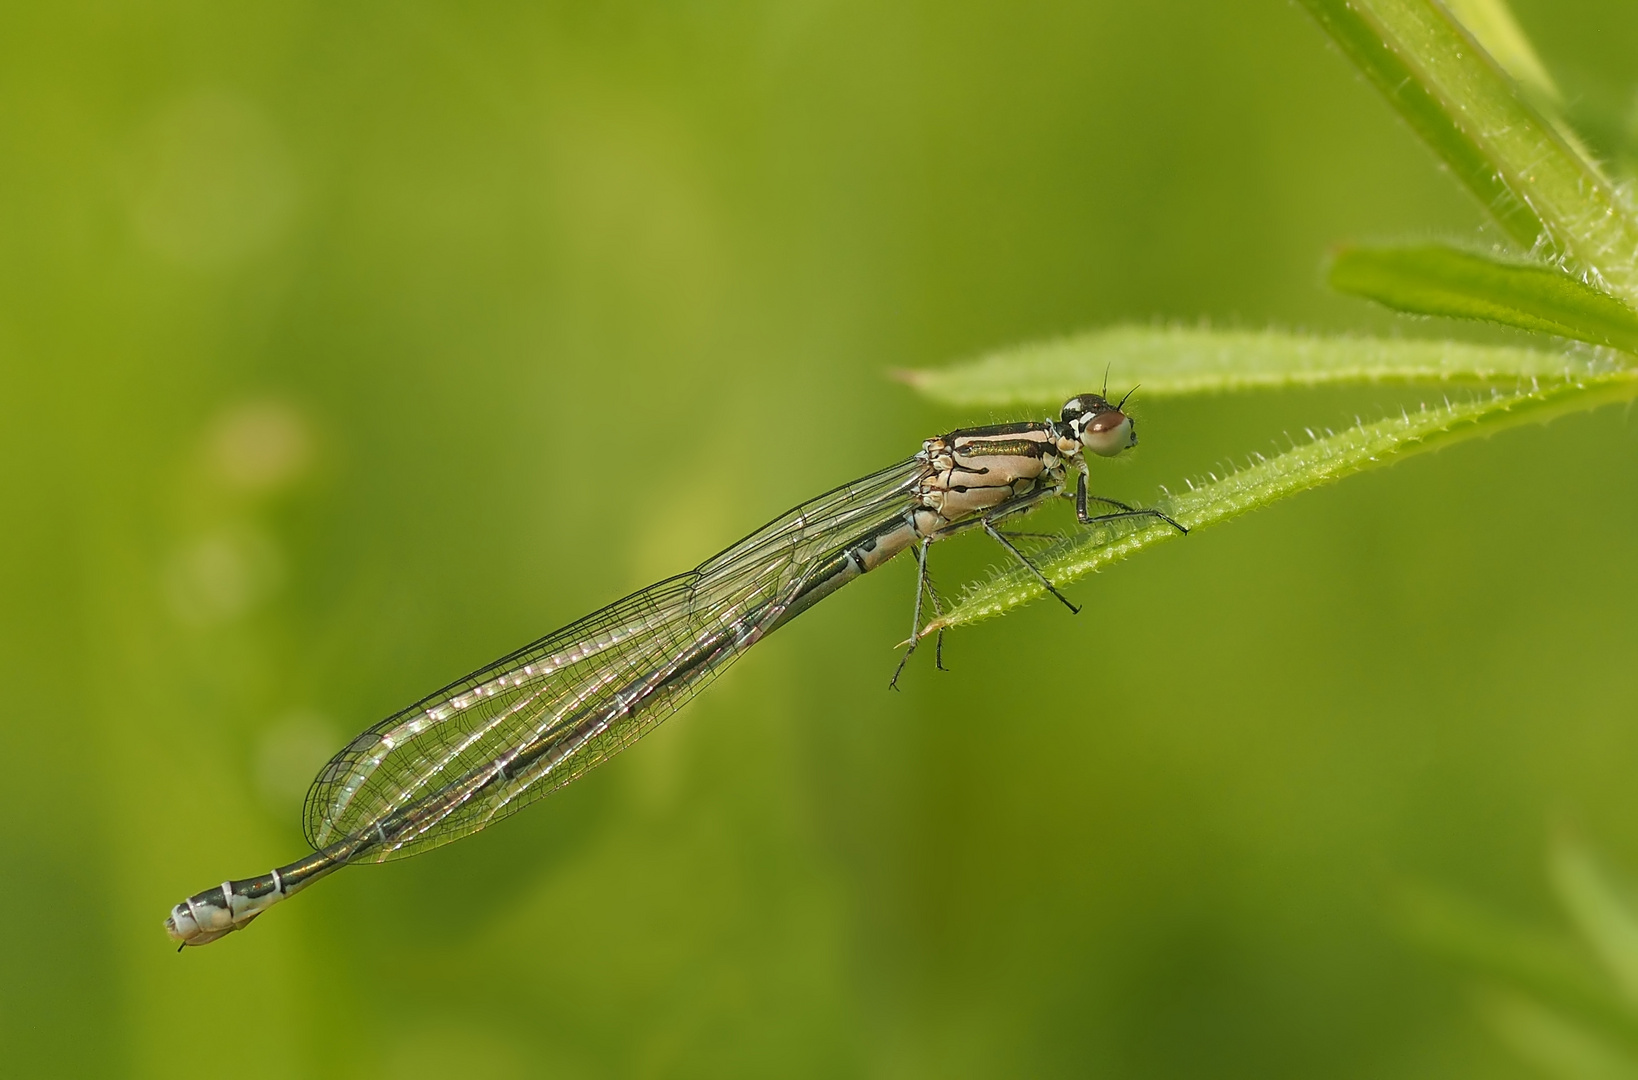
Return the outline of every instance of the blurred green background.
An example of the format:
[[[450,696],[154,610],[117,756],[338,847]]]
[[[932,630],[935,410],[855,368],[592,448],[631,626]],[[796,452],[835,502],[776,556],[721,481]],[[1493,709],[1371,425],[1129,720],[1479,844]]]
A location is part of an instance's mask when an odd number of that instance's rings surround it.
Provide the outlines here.
[[[911,452],[925,435],[992,418],[929,406],[884,374],[1073,329],[1135,319],[1441,334],[1322,291],[1318,266],[1339,239],[1474,235],[1482,216],[1294,5],[1286,3],[616,3],[14,4],[0,8],[0,658],[0,1052],[14,1075],[549,1076],[1530,1076],[1475,1018],[1464,978],[1408,941],[1394,913],[1403,889],[1432,884],[1527,921],[1556,919],[1541,865],[1549,835],[1568,823],[1620,864],[1637,866],[1638,431],[1618,409],[1566,419],[1377,472],[1161,549],[1073,587],[1079,619],[1048,602],[951,636],[946,675],[917,660],[898,695],[885,689],[911,608],[908,565],[873,574],[776,636],[632,752],[506,824],[417,860],[347,871],[226,942],[176,956],[160,922],[182,896],[298,856],[300,799],[313,769],[351,734],[424,692],[627,591],[695,563],[796,501]],[[1297,429],[1395,410],[1399,397],[1372,390],[1138,405],[1144,446],[1101,472],[1108,493],[1141,501]],[[1638,20],[1620,0],[1527,1],[1517,12],[1571,96],[1626,116]],[[970,539],[936,552],[947,589],[997,559]]]

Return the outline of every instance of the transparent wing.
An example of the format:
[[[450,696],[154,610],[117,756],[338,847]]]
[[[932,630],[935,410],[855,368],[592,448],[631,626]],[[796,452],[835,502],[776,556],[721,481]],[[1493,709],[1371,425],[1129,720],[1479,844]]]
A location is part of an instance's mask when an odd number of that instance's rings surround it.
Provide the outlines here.
[[[922,467],[912,458],[801,504],[687,573],[657,583],[599,610],[452,684],[364,731],[322,768],[307,795],[303,827],[315,849],[351,839],[359,843],[359,860],[382,861],[406,857],[472,833],[574,779],[640,738],[776,625],[805,581],[853,542],[891,523],[908,508]]]

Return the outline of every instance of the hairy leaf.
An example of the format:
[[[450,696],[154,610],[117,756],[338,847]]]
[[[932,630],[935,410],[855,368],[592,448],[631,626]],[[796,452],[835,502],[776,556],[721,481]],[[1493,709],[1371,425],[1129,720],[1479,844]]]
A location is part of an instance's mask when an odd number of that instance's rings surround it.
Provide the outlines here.
[[[1512,388],[1521,380],[1595,375],[1620,368],[1621,359],[1592,351],[1572,355],[1526,348],[1484,346],[1450,341],[1315,336],[1268,331],[1220,331],[1186,328],[1115,327],[1011,348],[947,368],[900,372],[899,377],[930,397],[950,404],[1055,407],[1072,395],[1101,387],[1106,376],[1122,388],[1141,383],[1145,399],[1213,392],[1307,386],[1388,383],[1484,385]]]
[[[1626,371],[1611,374],[1561,379],[1509,393],[1483,393],[1318,437],[1234,473],[1189,486],[1189,490],[1163,499],[1156,505],[1196,532],[1293,495],[1399,459],[1523,423],[1638,397],[1638,374]],[[1060,586],[1154,544],[1183,538],[1165,524],[1095,526],[1071,535],[1036,556],[1036,562],[1052,582]],[[1022,567],[1008,564],[968,590],[951,610],[928,626],[923,633],[996,615],[1043,595],[1044,588]]]
[[[1638,314],[1624,303],[1552,267],[1499,260],[1482,254],[1438,244],[1410,246],[1344,248],[1336,254],[1329,272],[1329,283],[1341,292],[1362,296],[1394,309],[1416,314],[1482,320],[1638,352]]]

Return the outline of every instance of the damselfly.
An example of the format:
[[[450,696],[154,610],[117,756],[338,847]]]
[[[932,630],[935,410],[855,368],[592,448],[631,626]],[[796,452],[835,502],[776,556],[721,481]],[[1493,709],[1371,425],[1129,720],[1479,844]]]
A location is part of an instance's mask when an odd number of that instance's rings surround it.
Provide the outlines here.
[[[910,642],[893,677],[894,685],[921,634],[924,598],[939,603],[927,580],[928,546],[971,528],[985,531],[1071,610],[1077,610],[997,525],[1057,497],[1072,496],[1082,524],[1146,516],[1187,531],[1160,510],[1137,508],[1089,493],[1087,453],[1110,457],[1137,443],[1132,420],[1102,395],[1085,393],[1065,403],[1060,420],[967,428],[925,441],[920,453],[805,502],[691,570],[632,594],[453,683],[362,732],[321,769],[306,797],[303,826],[314,853],[258,877],[221,883],[174,906],[165,929],[183,945],[204,945],[245,926],[267,908],[345,865],[405,858],[469,835],[577,778],[639,739],[754,644],[848,582],[914,547],[919,570]]]

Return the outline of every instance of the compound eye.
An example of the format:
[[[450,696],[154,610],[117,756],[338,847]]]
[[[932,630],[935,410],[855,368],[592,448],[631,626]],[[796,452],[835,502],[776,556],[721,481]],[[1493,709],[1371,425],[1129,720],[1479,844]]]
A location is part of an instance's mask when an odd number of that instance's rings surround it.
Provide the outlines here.
[[[1111,457],[1136,444],[1135,428],[1130,418],[1116,409],[1096,414],[1086,425],[1081,435],[1081,441],[1086,448],[1099,456]]]
[[[1063,422],[1071,423],[1090,413],[1095,414],[1111,409],[1109,404],[1101,395],[1091,394],[1081,394],[1066,402],[1061,413]]]

